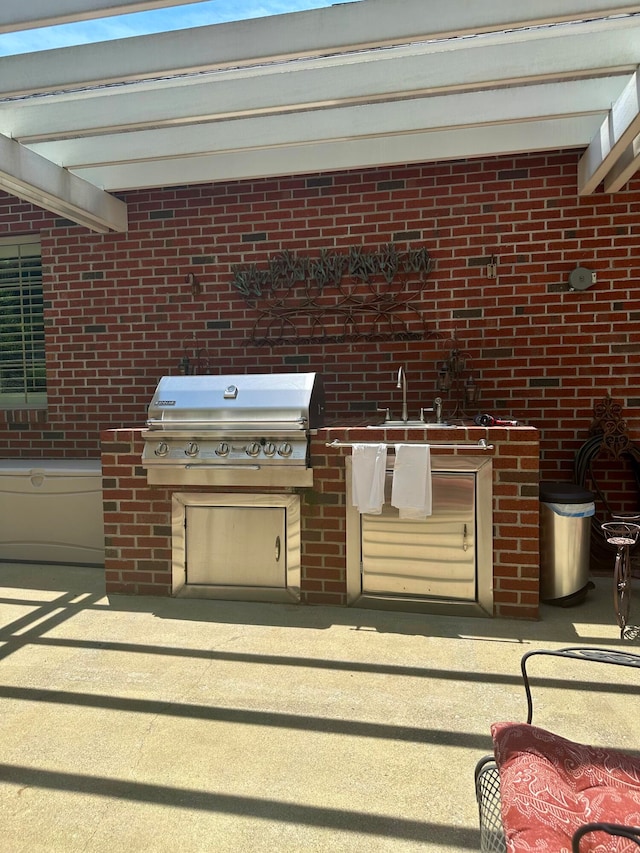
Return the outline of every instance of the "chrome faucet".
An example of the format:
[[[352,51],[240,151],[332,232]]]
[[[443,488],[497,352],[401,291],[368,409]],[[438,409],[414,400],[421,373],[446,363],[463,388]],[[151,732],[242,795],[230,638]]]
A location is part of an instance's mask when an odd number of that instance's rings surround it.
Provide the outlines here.
[[[406,372],[403,366],[400,366],[398,371],[397,384],[398,389],[402,388],[403,396],[401,420],[405,422],[408,421],[407,392],[407,385]]]

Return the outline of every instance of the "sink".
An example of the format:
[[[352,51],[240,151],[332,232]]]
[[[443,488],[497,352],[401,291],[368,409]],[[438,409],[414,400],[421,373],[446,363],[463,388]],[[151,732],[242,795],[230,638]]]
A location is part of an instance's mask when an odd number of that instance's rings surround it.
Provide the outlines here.
[[[420,428],[424,429],[431,428],[439,428],[448,427],[453,426],[447,423],[429,423],[419,420],[410,420],[406,421],[398,420],[392,420],[375,424],[370,424],[366,427],[371,429],[386,428]]]

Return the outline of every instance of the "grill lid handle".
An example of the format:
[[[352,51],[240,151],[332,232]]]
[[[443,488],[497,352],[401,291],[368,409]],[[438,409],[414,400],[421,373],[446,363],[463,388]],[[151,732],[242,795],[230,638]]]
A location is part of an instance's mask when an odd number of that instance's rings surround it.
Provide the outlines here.
[[[182,427],[199,426],[207,426],[218,425],[230,427],[239,422],[239,419],[220,419],[186,420],[168,420],[162,419],[150,419],[146,421],[146,425],[151,428],[159,426],[168,429],[178,429]],[[289,420],[285,420],[249,419],[241,422],[247,427],[252,428],[258,425],[266,426],[273,425],[284,425],[299,424],[304,425],[308,422],[304,416]]]

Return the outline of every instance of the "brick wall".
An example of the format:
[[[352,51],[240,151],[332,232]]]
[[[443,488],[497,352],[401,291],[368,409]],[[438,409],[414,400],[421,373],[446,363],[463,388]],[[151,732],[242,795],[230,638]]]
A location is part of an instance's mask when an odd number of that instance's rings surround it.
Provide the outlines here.
[[[171,588],[171,497],[173,491],[229,491],[225,489],[197,489],[148,486],[145,473],[140,464],[142,441],[139,430],[110,430],[102,433],[104,508],[106,547],[106,590],[111,593],[169,595]],[[493,470],[493,547],[494,613],[498,617],[537,618],[539,602],[539,571],[538,434],[535,429],[471,428],[456,431],[456,441],[477,443],[479,438],[490,439]],[[383,440],[384,436],[377,431],[348,428],[328,428],[319,430],[312,443],[312,462],[314,469],[314,488],[301,490],[301,596],[303,603],[344,605],[346,601],[346,488],[344,459],[350,450],[326,447],[329,441]],[[451,432],[445,430],[441,434],[430,432],[430,440],[451,442]],[[451,451],[439,450],[441,456]]]
[[[217,371],[314,370],[324,373],[329,414],[338,420],[383,405],[399,406],[393,370],[402,362],[408,370],[410,407],[430,404],[434,396],[437,364],[448,351],[446,342],[453,334],[468,354],[482,394],[479,409],[513,416],[541,429],[542,474],[548,478],[570,478],[574,450],[585,440],[594,404],[608,392],[623,405],[633,439],[640,443],[640,233],[637,222],[640,180],[618,194],[576,197],[578,152],[565,152],[127,193],[131,227],[126,234],[96,235],[0,194],[0,237],[42,230],[49,398],[48,413],[0,412],[0,456],[97,456],[101,429],[142,424],[147,403],[160,375],[175,372],[184,353]],[[419,302],[426,329],[437,334],[420,339],[316,342],[311,339],[260,348],[249,341],[259,314],[231,285],[232,265],[254,263],[264,270],[268,260],[284,250],[315,257],[324,249],[341,253],[356,245],[372,252],[393,240],[401,251],[425,246],[435,262]],[[567,277],[577,263],[596,270],[598,284],[584,292],[567,292]],[[489,278],[485,263],[495,254],[498,278]],[[200,281],[203,293],[194,296],[189,280],[191,273]]]

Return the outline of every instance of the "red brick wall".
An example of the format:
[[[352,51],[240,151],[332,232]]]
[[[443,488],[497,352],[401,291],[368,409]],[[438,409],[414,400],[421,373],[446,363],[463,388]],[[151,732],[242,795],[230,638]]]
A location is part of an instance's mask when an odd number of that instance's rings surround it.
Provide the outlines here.
[[[142,442],[139,430],[115,430],[102,433],[102,447],[106,557],[105,564],[107,593],[169,595],[171,588],[171,496],[173,491],[185,492],[191,489],[148,486],[140,461]],[[537,618],[539,602],[539,570],[538,433],[531,429],[481,428],[470,426],[462,436],[457,429],[455,441],[476,443],[479,438],[489,438],[493,468],[493,546],[494,614],[501,617]],[[345,605],[346,601],[346,491],[344,458],[350,450],[327,448],[327,443],[334,440],[352,441],[384,438],[380,433],[355,429],[331,428],[318,431],[312,443],[312,462],[314,469],[314,488],[301,490],[302,540],[301,598],[304,603]],[[452,433],[443,430],[441,434],[430,432],[430,440],[450,442]],[[229,491],[225,488],[193,491]]]
[[[585,440],[594,404],[608,392],[622,404],[634,441],[640,443],[640,231],[637,223],[640,180],[616,195],[576,196],[578,152],[566,152],[169,189],[127,193],[131,225],[127,234],[95,235],[0,194],[0,236],[42,230],[46,310],[49,405],[48,413],[0,413],[0,455],[47,456],[97,456],[100,429],[141,425],[151,393],[161,375],[176,371],[181,356],[205,352],[214,371],[315,370],[324,373],[329,415],[338,418],[371,410],[377,404],[399,406],[393,370],[406,363],[411,408],[433,402],[437,363],[447,351],[444,340],[454,334],[469,355],[482,396],[478,408],[516,417],[541,429],[542,472],[546,478],[570,478],[574,450]],[[231,266],[256,262],[260,267],[282,250],[315,256],[323,249],[342,252],[355,245],[372,251],[394,240],[400,250],[426,246],[435,263],[420,303],[426,323],[441,339],[292,344],[260,348],[247,342],[258,315],[231,286]],[[567,277],[577,263],[595,269],[599,282],[585,292],[567,292]],[[485,261],[497,255],[497,279],[487,278]],[[193,272],[202,284],[202,295],[193,295],[187,277]]]

